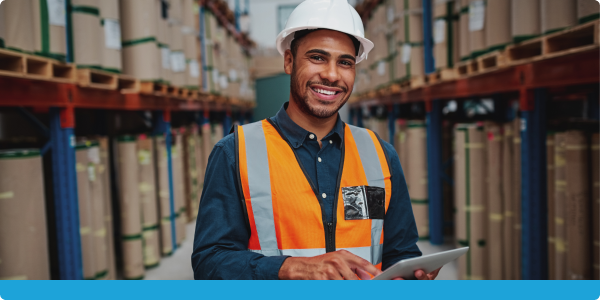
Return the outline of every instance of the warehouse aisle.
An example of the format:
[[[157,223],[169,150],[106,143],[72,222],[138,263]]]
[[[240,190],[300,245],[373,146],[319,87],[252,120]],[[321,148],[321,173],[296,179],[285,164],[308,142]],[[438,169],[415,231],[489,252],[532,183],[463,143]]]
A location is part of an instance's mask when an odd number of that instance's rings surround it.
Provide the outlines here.
[[[193,239],[195,228],[195,222],[186,225],[187,234],[186,239],[183,243],[181,248],[172,256],[167,258],[163,258],[159,267],[146,272],[145,280],[193,280],[193,273],[191,265],[191,256],[193,249]],[[458,280],[457,262],[455,261],[445,266],[438,276],[438,280]],[[431,254],[438,252],[454,249],[455,247],[450,244],[439,246],[434,246],[427,242],[419,242],[418,245],[424,255]]]
[[[147,271],[145,278],[147,280],[193,280],[193,273],[191,265],[191,255],[193,251],[193,240],[195,228],[195,221],[186,226],[186,239],[178,250],[170,257],[164,258],[162,259],[159,267]]]

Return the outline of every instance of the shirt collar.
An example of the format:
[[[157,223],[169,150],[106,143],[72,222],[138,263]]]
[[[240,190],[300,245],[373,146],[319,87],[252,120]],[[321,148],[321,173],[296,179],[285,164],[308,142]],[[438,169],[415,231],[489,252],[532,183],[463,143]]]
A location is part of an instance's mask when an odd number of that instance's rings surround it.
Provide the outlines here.
[[[271,118],[280,128],[283,134],[288,140],[294,148],[298,148],[301,146],[311,133],[298,125],[290,118],[286,111],[289,102],[286,102],[281,108],[275,116]],[[325,140],[329,139],[341,147],[341,143],[343,139],[344,124],[338,114],[336,123],[332,131],[322,139]]]

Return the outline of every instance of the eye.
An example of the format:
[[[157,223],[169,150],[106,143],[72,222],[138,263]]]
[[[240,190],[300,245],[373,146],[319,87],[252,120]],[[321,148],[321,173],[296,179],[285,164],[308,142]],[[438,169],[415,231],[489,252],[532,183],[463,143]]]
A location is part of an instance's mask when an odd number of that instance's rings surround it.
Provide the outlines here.
[[[311,59],[319,61],[324,61],[324,60],[321,56],[315,55],[311,57]]]
[[[350,61],[344,60],[340,62],[342,64],[346,66],[351,66],[354,64]]]

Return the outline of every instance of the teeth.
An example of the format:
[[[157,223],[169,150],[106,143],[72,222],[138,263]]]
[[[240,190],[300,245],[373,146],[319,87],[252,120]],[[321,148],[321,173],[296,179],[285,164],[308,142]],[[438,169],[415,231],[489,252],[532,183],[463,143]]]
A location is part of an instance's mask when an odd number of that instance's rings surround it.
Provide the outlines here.
[[[321,89],[315,89],[316,92],[327,95],[334,95],[337,93],[333,91],[329,91]]]

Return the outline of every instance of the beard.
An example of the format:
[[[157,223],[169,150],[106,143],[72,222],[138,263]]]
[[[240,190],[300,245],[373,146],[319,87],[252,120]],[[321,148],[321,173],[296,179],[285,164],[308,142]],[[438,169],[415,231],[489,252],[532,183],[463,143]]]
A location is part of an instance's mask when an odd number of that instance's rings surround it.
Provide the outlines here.
[[[326,119],[331,117],[338,113],[338,112],[346,103],[350,97],[350,95],[347,88],[335,85],[328,81],[318,82],[314,82],[308,81],[304,87],[298,79],[295,67],[293,65],[291,77],[291,93],[292,99],[302,112],[308,115],[321,119]],[[330,108],[329,107],[323,108],[315,107],[309,104],[309,97],[308,95],[311,84],[318,84],[329,87],[334,87],[342,89],[346,94],[345,98],[336,107]],[[321,104],[329,106],[330,104],[327,102],[317,99]]]

